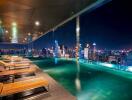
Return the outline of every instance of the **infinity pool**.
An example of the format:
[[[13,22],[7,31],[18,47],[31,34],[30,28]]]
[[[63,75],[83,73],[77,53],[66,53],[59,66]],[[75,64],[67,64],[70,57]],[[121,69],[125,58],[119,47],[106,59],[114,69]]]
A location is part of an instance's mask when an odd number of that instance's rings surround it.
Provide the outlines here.
[[[75,61],[71,60],[61,59],[58,60],[58,64],[56,64],[54,63],[54,59],[44,58],[46,59],[32,59],[32,61],[40,67],[43,71],[47,73],[57,81],[66,89],[75,96],[77,97],[77,100],[132,100],[132,75],[131,73],[127,73],[119,72],[115,70],[111,70],[110,68],[104,68],[104,66],[100,66],[96,64],[91,64],[79,63]]]

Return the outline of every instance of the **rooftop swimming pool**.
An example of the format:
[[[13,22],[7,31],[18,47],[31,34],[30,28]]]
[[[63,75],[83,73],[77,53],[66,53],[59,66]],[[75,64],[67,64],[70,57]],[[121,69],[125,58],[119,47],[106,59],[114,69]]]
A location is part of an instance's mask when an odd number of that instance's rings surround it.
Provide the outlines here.
[[[54,63],[54,59],[46,58],[42,58],[44,59],[32,59],[32,61],[40,67],[43,71],[47,73],[57,81],[67,90],[75,96],[77,97],[77,100],[132,100],[132,74],[129,72],[125,72],[116,70],[99,65],[95,64],[81,62],[81,63],[74,61],[76,60],[59,59],[57,64]]]

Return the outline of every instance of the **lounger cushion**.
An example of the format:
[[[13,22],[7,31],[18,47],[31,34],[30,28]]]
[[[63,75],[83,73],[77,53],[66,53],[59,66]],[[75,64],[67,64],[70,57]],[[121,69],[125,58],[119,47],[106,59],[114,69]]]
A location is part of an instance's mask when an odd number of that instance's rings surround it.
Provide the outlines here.
[[[22,81],[15,82],[13,83],[5,84],[4,83],[3,88],[0,95],[3,96],[9,95],[21,92],[32,89],[44,86],[48,86],[48,81],[46,80],[43,79],[45,78],[35,78],[31,79]]]
[[[24,68],[26,69],[13,70],[9,70],[0,72],[0,76],[9,75],[20,74],[24,73],[28,73],[35,72],[37,70],[34,68]]]

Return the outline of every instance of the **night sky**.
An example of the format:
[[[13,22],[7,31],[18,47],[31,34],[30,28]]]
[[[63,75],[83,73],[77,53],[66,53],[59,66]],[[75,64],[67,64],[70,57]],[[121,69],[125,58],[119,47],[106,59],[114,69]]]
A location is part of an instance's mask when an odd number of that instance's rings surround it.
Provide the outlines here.
[[[113,0],[113,1],[89,13],[90,12],[87,12],[80,16],[81,30],[81,34],[80,41],[83,46],[85,46],[86,43],[93,44],[91,43],[96,42],[98,48],[101,49],[105,49],[103,48],[110,49],[115,49],[132,48],[132,7],[129,2],[123,2],[123,0]],[[51,32],[34,42],[34,47],[38,47],[41,48],[46,47],[50,47],[53,45],[53,41],[56,40],[58,40],[59,44],[63,44],[69,47],[71,47],[75,46],[75,19],[73,19],[73,20],[64,25],[56,30],[53,34],[53,32]]]

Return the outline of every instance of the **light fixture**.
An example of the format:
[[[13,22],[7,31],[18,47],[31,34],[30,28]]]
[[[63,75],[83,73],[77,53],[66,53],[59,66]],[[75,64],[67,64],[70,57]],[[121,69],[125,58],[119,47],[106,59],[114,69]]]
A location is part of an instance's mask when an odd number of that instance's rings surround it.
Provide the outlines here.
[[[0,24],[2,24],[2,21],[0,19]]]
[[[27,40],[27,38],[24,38],[24,40]]]
[[[9,31],[7,30],[5,30],[5,33],[9,33]]]
[[[32,33],[28,33],[28,36],[32,35],[30,34]]]
[[[40,25],[40,22],[39,21],[35,21],[35,25],[38,26]]]
[[[14,22],[13,21],[12,26],[17,26],[16,22]]]

